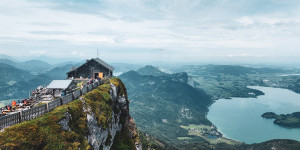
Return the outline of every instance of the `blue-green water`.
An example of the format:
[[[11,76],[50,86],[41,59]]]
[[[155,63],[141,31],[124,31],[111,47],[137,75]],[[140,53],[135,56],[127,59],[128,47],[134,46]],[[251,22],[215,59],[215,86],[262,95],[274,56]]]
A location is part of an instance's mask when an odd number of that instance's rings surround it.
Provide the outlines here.
[[[292,139],[300,141],[300,128],[296,129],[285,128],[277,125],[273,124],[273,120],[270,120],[262,118],[261,115],[266,112],[274,112],[278,114],[283,114],[295,112],[300,110],[300,94],[295,93],[289,90],[277,88],[263,87],[256,86],[252,86],[248,88],[258,89],[266,94],[257,98],[233,98],[229,100],[222,99],[218,100],[210,106],[209,111],[207,117],[213,124],[217,126],[218,130],[223,133],[224,136],[233,139],[244,142],[249,144],[261,142],[273,139]]]

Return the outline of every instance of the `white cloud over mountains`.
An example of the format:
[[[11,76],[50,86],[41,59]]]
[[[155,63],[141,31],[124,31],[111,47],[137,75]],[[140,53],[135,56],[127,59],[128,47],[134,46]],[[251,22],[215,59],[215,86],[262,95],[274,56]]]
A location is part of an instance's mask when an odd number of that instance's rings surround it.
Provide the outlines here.
[[[284,56],[288,58],[292,55],[300,55],[299,47],[300,31],[300,2],[293,0],[289,1],[277,0],[243,0],[239,1],[231,0],[201,0],[197,1],[191,0],[160,1],[154,0],[137,1],[119,0],[89,0],[85,1],[73,0],[60,1],[56,0],[2,0],[0,6],[0,49],[2,54],[25,56],[32,56],[41,54],[58,57],[77,57],[82,58],[95,57],[97,47],[101,50],[105,60],[124,62],[157,61],[184,62],[213,61],[215,57],[220,60],[229,58],[246,57],[260,59]],[[156,51],[160,48],[164,51]]]

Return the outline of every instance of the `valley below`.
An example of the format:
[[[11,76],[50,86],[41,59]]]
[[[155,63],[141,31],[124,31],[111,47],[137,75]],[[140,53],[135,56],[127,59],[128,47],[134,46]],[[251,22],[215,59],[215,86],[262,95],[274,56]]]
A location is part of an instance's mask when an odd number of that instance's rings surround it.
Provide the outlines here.
[[[277,114],[289,114],[300,111],[299,101],[300,85],[300,76],[296,75],[300,71],[296,68],[276,68],[272,67],[266,68],[250,67],[227,65],[202,65],[155,67],[150,65],[143,67],[138,65],[122,64],[114,64],[119,77],[126,86],[130,103],[130,114],[134,119],[140,132],[142,143],[146,148],[165,149],[248,149],[256,148],[259,149],[266,149],[265,145],[281,145],[284,143],[286,147],[300,146],[299,141],[299,136],[300,132],[299,128],[287,128],[274,124],[272,119],[265,119],[260,116],[266,112],[273,112]],[[0,105],[8,104],[13,99],[21,99],[27,97],[29,90],[33,89],[40,85],[47,84],[54,79],[65,79],[65,74],[73,64],[58,66],[35,75],[25,70],[17,69],[9,65],[3,64],[6,74],[24,74],[24,70],[29,76],[19,81],[13,77],[3,81],[15,81],[12,85],[6,82],[0,88],[0,94],[1,98]]]
[[[263,119],[260,115],[269,110],[273,110],[278,113],[293,113],[290,111],[299,111],[297,94],[299,85],[299,76],[281,76],[281,74],[296,73],[298,69],[263,68],[256,68],[239,66],[219,65],[204,65],[202,66],[186,66],[166,68],[161,70],[169,70],[169,73],[162,72],[156,67],[147,66],[138,70],[125,73],[120,77],[127,86],[131,101],[131,112],[135,119],[140,130],[153,136],[179,149],[203,149],[209,147],[213,149],[246,149],[258,143],[275,139],[287,139],[300,140],[298,136],[300,132],[296,129],[286,129],[272,123],[272,120]],[[187,100],[193,95],[191,91],[202,91],[207,97],[196,96],[196,100]],[[205,106],[197,109],[196,101]],[[272,89],[277,90],[275,96],[269,93]],[[216,109],[220,116],[212,115]],[[223,104],[215,109],[214,108],[218,103]],[[267,98],[267,101],[263,102],[260,98]],[[280,107],[288,103],[287,107]],[[295,109],[288,109],[290,105]],[[187,87],[193,90],[186,91]],[[185,104],[181,103],[185,100]],[[257,109],[261,109],[257,113]],[[225,127],[229,127],[228,131]]]

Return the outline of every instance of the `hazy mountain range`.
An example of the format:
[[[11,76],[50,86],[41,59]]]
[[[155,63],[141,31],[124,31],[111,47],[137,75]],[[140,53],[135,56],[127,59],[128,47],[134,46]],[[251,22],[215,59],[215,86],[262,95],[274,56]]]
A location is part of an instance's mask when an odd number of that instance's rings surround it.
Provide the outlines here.
[[[141,131],[178,148],[193,147],[203,148],[210,145],[202,145],[208,141],[203,136],[191,135],[187,128],[191,125],[203,125],[209,127],[213,125],[206,117],[208,110],[208,106],[214,102],[214,100],[221,98],[240,97],[254,97],[264,94],[260,91],[247,88],[250,85],[257,85],[287,88],[299,93],[300,86],[298,85],[300,78],[299,76],[287,76],[285,75],[298,73],[300,69],[288,69],[264,67],[250,67],[226,65],[202,65],[172,66],[160,68],[149,65],[144,67],[123,63],[113,63],[116,72],[121,74],[119,76],[126,85],[130,101],[130,113],[136,121],[137,126]],[[28,97],[29,90],[33,89],[40,85],[48,85],[53,79],[66,79],[66,74],[72,66],[77,66],[82,63],[64,62],[54,65],[38,60],[32,60],[24,62],[20,62],[8,59],[0,59],[0,77],[0,97],[2,100],[16,98],[20,99]],[[224,144],[218,144],[213,146],[224,148],[224,147],[231,148],[232,145]]]
[[[65,79],[67,77],[66,74],[72,66],[79,66],[85,61],[79,60],[74,60],[68,61],[68,59],[65,61],[60,60],[59,63],[55,62],[50,63],[40,60],[39,61],[37,57],[33,60],[24,61],[24,62],[20,61],[15,58],[8,56],[4,55],[0,55],[0,100],[14,99],[18,99],[27,98],[29,94],[29,90],[35,89],[40,85],[47,85],[53,80]],[[140,65],[135,65],[123,63],[112,63],[115,67],[115,72],[126,72],[130,70],[140,68]],[[47,60],[51,60],[55,61],[57,59],[48,58],[47,56]],[[44,56],[39,58],[45,58]]]
[[[49,84],[52,80],[59,79],[66,79],[66,72],[68,72],[72,66],[80,65],[71,62],[63,63],[56,65],[52,65],[46,62],[38,60],[31,60],[23,62],[14,61],[6,58],[0,60],[0,77],[1,75],[0,84],[0,94],[1,100],[8,99],[18,99],[27,98],[29,94],[29,90],[35,89],[40,85],[45,85]]]
[[[119,76],[125,84],[127,88],[130,101],[130,108],[131,115],[135,118],[138,128],[142,131],[178,148],[184,149],[187,148],[197,148],[201,149],[209,146],[204,143],[208,141],[201,136],[197,136],[190,133],[194,128],[188,130],[184,127],[200,125],[209,126],[213,124],[205,117],[208,111],[208,107],[215,99],[235,97],[254,97],[265,94],[261,91],[248,88],[247,86],[252,85],[273,86],[271,85],[266,85],[265,80],[276,82],[280,81],[284,84],[277,86],[290,85],[287,87],[294,87],[290,89],[295,91],[300,87],[294,86],[298,83],[300,76],[286,77],[279,76],[283,74],[295,73],[299,71],[298,69],[289,69],[260,67],[250,67],[226,65],[196,65],[175,67],[171,67],[163,69],[148,65],[135,71],[126,72]],[[235,147],[224,143],[220,143],[213,146],[223,149],[241,149],[241,147]],[[174,73],[163,72],[160,70],[167,70]]]
[[[41,63],[47,63],[55,66],[59,66],[59,65],[72,62],[72,63],[76,63],[84,61],[83,59],[74,58],[70,57],[69,58],[67,57],[62,58],[46,56],[44,55],[28,57],[18,57],[10,56],[2,54],[0,54],[0,59],[5,59],[14,62],[25,62],[29,61],[29,62],[33,60],[38,60],[43,62]]]

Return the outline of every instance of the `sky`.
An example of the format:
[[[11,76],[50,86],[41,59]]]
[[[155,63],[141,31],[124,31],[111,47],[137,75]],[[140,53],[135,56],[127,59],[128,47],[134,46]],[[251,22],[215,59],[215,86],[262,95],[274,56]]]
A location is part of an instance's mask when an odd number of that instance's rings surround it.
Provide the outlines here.
[[[97,57],[97,48],[100,53],[99,57],[108,62],[133,63],[180,63],[191,64],[207,62],[262,63],[275,63],[282,64],[289,63],[300,64],[300,0],[294,0],[84,0],[1,0],[0,7],[0,54],[18,57],[34,58],[41,56],[63,58],[85,59]]]

